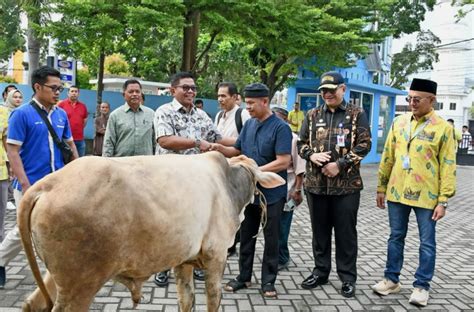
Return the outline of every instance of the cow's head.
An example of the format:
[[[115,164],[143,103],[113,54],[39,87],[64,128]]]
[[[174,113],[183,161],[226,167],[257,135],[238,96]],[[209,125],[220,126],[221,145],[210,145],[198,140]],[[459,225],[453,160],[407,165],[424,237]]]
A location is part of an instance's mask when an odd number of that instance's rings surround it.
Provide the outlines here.
[[[264,188],[274,188],[285,184],[285,180],[277,174],[272,172],[264,172],[260,170],[258,166],[254,160],[243,155],[239,155],[241,156],[234,157],[228,160],[230,165],[238,165],[242,166],[249,171],[250,171],[255,178],[255,185],[258,181]]]
[[[266,188],[274,188],[285,184],[285,180],[277,174],[272,172],[265,172],[261,171],[255,161],[243,155],[239,155],[241,156],[234,157],[228,160],[231,166],[240,166],[244,168],[252,177],[253,181],[253,191],[250,197],[248,202],[244,204],[253,203],[255,195],[260,195],[260,207],[262,211],[261,216],[262,229],[264,228],[266,223],[267,217],[267,213],[266,200],[263,194],[257,187],[257,182],[261,185]],[[243,210],[242,210],[239,217],[242,223],[244,216]],[[259,234],[257,233],[255,237]]]

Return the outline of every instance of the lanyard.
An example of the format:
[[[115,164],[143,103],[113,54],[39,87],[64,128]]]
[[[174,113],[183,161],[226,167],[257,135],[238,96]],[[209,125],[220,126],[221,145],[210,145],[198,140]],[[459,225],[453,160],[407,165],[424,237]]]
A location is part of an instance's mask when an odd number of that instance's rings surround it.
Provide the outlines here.
[[[431,119],[429,117],[416,131],[413,135],[412,137],[411,132],[411,126],[412,122],[410,119],[409,126],[409,139],[407,145],[407,152],[409,152],[411,143],[412,140],[417,137],[420,132],[424,130],[424,129],[431,121]]]

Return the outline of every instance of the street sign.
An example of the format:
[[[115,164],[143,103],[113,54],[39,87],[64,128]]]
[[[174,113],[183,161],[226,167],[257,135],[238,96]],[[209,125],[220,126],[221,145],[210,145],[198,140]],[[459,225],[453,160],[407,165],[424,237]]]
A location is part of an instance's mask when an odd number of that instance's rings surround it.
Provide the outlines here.
[[[72,60],[56,59],[56,66],[55,66],[59,71],[61,75],[61,80],[63,84],[66,88],[76,84],[76,61]]]

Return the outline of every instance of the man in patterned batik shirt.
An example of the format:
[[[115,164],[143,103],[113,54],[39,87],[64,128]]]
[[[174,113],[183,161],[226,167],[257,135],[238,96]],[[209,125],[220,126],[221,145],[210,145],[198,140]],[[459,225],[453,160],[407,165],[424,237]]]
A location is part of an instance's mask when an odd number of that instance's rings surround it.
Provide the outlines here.
[[[434,112],[433,105],[436,101],[437,84],[433,81],[415,78],[412,82],[407,100],[412,112],[398,117],[394,121],[386,141],[379,169],[379,175],[377,193],[377,206],[383,209],[387,199],[390,230],[390,236],[388,240],[387,260],[383,280],[371,287],[377,294],[384,295],[399,292],[401,288],[399,277],[403,263],[404,242],[407,232],[410,212],[413,210],[416,216],[420,236],[419,263],[418,268],[415,274],[414,288],[409,301],[413,305],[426,306],[429,298],[430,283],[434,274],[436,251],[435,228],[437,221],[444,217],[448,199],[455,194],[455,179],[456,171],[455,140],[453,134],[453,127]]]
[[[346,88],[345,81],[340,73],[332,71],[322,75],[319,89],[325,102],[322,106],[308,111],[299,134],[298,146],[299,154],[306,161],[306,172],[304,184],[311,218],[313,237],[313,252],[315,264],[313,271],[301,284],[303,288],[310,289],[327,283],[331,268],[331,250],[332,232],[334,228],[337,273],[342,283],[341,294],[346,297],[353,297],[356,291],[358,246],[356,225],[360,199],[360,192],[363,187],[362,179],[359,170],[361,160],[368,154],[371,148],[371,139],[369,122],[366,113],[358,106],[346,103],[344,99]]]
[[[216,128],[213,122],[206,112],[195,107],[193,103],[197,91],[193,75],[187,72],[181,72],[174,75],[171,80],[171,93],[174,98],[172,102],[161,106],[156,110],[154,122],[157,141],[157,145],[156,154],[182,154],[189,155],[202,153],[210,150],[211,143],[217,142],[227,145],[232,145],[234,140],[227,138],[223,138]],[[168,285],[169,270],[156,274],[155,278],[155,282],[158,286],[163,287]],[[204,280],[204,271],[195,268],[194,273],[194,278],[200,280]]]

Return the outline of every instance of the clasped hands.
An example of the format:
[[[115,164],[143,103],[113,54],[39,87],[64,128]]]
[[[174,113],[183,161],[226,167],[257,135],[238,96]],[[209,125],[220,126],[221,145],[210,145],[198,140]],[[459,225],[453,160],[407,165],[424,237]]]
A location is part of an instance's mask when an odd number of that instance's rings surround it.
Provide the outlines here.
[[[327,163],[331,159],[331,152],[329,151],[327,152],[313,153],[310,157],[311,162],[321,167],[322,166],[321,170],[322,174],[328,177],[334,177],[338,175],[340,171],[338,166],[336,162],[331,162]],[[327,164],[323,165],[325,163]]]

